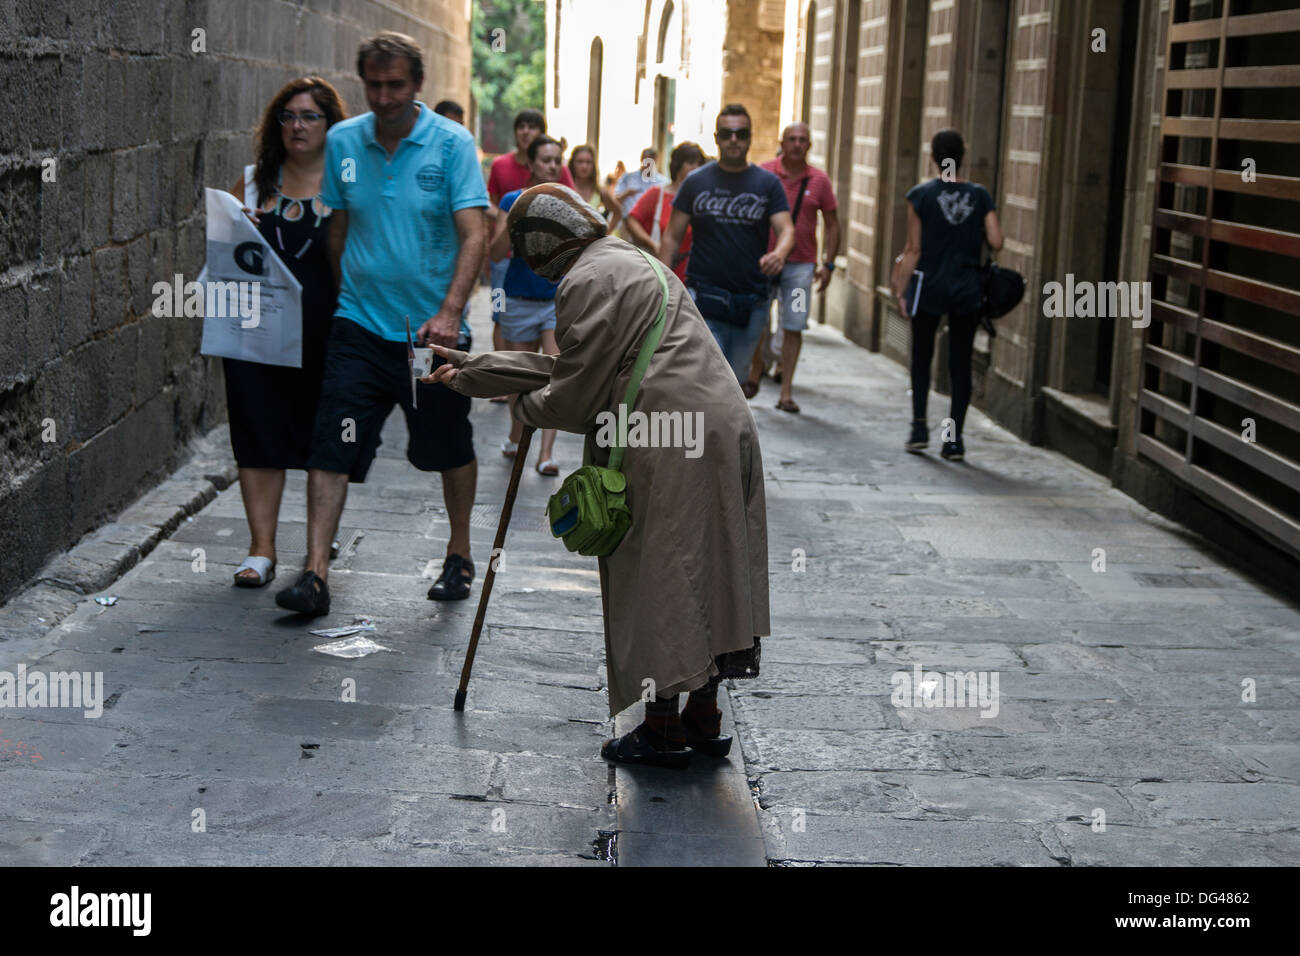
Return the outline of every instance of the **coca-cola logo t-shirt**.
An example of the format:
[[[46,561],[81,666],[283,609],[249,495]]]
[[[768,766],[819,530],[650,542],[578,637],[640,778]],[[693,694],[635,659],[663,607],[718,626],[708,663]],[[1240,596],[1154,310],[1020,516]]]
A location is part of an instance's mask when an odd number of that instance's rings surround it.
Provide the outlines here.
[[[784,189],[775,175],[752,164],[740,172],[725,172],[714,160],[686,177],[674,200],[673,208],[690,214],[693,238],[686,282],[688,286],[706,284],[743,294],[766,292],[770,281],[759,269],[758,261],[767,251],[771,216],[789,209]]]

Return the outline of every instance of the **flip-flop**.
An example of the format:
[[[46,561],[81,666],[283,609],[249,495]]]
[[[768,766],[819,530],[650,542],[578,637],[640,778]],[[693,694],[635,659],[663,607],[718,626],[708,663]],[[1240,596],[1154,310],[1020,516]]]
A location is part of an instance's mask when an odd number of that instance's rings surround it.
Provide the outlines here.
[[[760,385],[756,382],[747,381],[741,384],[742,391],[747,399],[751,399],[758,393]]]
[[[554,460],[549,458],[536,464],[536,469],[539,474],[552,477],[560,475],[560,470]]]
[[[274,580],[275,574],[275,562],[266,556],[251,555],[245,558],[235,573],[234,582],[237,587],[260,588]],[[258,575],[256,580],[240,577],[240,573],[246,570],[252,570]]]
[[[502,446],[502,453],[504,457],[513,459],[516,455],[518,450],[518,444],[507,439]]]
[[[776,409],[786,412],[796,414],[800,413],[800,407],[792,400],[780,400],[776,405]]]

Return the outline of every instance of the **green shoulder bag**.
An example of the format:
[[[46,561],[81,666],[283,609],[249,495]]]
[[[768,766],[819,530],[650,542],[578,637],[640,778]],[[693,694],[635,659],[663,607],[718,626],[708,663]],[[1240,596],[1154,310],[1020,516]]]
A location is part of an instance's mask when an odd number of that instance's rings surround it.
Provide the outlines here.
[[[584,465],[567,477],[557,492],[549,498],[547,513],[552,535],[561,539],[568,550],[587,556],[607,556],[617,548],[632,524],[632,516],[626,500],[626,478],[620,471],[627,437],[620,430],[607,467],[592,465],[584,447]],[[662,300],[656,320],[646,334],[639,351],[622,403],[630,412],[634,405],[644,373],[662,337],[668,302],[668,287],[661,264],[642,250],[638,250],[655,271],[660,284]]]

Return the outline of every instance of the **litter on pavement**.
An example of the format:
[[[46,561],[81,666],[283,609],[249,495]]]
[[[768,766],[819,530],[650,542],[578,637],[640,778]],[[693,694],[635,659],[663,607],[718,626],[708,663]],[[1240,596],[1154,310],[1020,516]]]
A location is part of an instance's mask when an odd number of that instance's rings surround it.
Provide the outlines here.
[[[392,652],[392,649],[377,643],[365,636],[356,635],[347,638],[315,646],[313,650],[326,654],[343,658],[360,658],[379,651],[385,651]]]

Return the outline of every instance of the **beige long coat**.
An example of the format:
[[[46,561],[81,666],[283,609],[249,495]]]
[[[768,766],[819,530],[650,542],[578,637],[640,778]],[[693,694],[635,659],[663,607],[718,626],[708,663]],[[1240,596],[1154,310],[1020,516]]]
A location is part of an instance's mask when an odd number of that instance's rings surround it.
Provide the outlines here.
[[[634,704],[642,695],[643,679],[651,678],[660,697],[697,689],[716,673],[715,656],[752,647],[753,637],[769,635],[766,509],[761,455],[755,424],[735,377],[682,283],[665,267],[669,296],[664,332],[643,379],[634,409],[643,412],[676,412],[702,425],[702,435],[673,434],[699,442],[695,447],[631,447],[637,435],[633,420],[623,466],[634,524],[613,555],[599,559],[611,716]],[[559,284],[556,300],[558,356],[511,352],[482,353],[462,362],[450,387],[477,398],[522,391],[514,413],[524,424],[586,434],[593,464],[607,465],[610,449],[595,442],[600,412],[618,412],[641,341],[657,315],[662,293],[654,271],[632,245],[611,236],[589,245]]]

